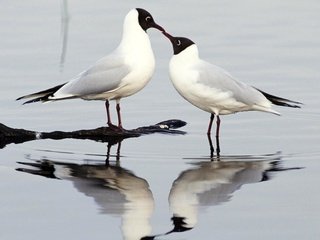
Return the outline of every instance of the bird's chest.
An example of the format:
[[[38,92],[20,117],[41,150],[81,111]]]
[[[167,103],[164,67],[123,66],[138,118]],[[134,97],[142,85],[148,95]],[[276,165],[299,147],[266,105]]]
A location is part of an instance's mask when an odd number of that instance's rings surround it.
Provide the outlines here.
[[[188,101],[197,107],[205,111],[210,112],[220,112],[221,109],[228,108],[230,104],[232,105],[234,104],[234,100],[230,95],[229,91],[224,91],[214,86],[212,86],[205,82],[204,79],[200,80],[199,72],[191,69],[176,68],[175,71],[171,72],[171,79],[174,86],[181,96],[182,96]]]
[[[191,100],[192,99],[190,99],[196,90],[195,88],[197,84],[196,81],[197,77],[197,73],[183,66],[181,66],[177,65],[176,67],[172,67],[170,70],[170,74],[171,80],[176,90],[184,97]]]
[[[123,79],[119,92],[123,92],[122,96],[123,95],[124,95],[128,96],[133,94],[142,89],[150,80],[151,79],[154,72],[155,66],[155,61],[152,53],[148,55],[144,55],[144,57],[139,56],[139,55],[130,59],[129,59],[128,63],[131,69],[130,73]]]
[[[155,68],[155,60],[153,52],[151,48],[147,48],[141,49],[138,51],[134,51],[126,58],[126,62],[130,67],[132,69],[132,73],[135,74],[140,75],[140,77],[145,78],[151,77],[153,73]]]

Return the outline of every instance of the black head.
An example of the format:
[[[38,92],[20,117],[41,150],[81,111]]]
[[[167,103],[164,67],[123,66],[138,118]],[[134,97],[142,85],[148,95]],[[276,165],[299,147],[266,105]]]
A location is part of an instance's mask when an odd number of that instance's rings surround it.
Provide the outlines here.
[[[163,32],[165,31],[160,25],[156,24],[152,16],[149,12],[145,10],[140,8],[136,8],[136,9],[138,12],[138,18],[139,24],[144,31],[145,31],[150,28],[155,28]]]
[[[173,216],[171,219],[173,223],[174,227],[174,229],[167,233],[167,234],[175,232],[183,232],[188,231],[192,229],[192,227],[186,227],[187,223],[185,222],[186,218],[185,217],[181,217]]]
[[[163,33],[171,42],[173,47],[174,55],[176,55],[183,51],[184,50],[188,47],[196,43],[193,42],[193,41],[187,38],[183,37],[174,37],[167,33],[168,32],[163,32]]]

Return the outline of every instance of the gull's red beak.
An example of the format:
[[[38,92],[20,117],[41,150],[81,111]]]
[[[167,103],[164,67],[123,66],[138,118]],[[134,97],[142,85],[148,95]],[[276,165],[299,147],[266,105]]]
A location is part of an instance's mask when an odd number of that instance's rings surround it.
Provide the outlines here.
[[[159,25],[154,22],[153,22],[151,26],[152,27],[157,29],[161,31],[162,33],[165,32],[165,29]]]
[[[170,34],[165,31],[161,32],[172,42],[174,39],[174,37],[170,35]]]

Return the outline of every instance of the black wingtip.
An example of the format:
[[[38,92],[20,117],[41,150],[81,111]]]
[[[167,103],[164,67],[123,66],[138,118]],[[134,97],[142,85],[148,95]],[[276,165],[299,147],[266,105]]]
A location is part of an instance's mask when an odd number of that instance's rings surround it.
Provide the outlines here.
[[[51,96],[62,87],[67,83],[65,83],[60,85],[59,85],[42,91],[27,95],[23,96],[17,98],[16,101],[23,99],[32,98],[32,99],[23,103],[23,105],[26,104],[37,102],[42,101],[40,102],[45,102],[49,100],[47,99]]]
[[[301,108],[300,104],[301,105],[303,105],[303,103],[296,101],[291,100],[279,97],[269,94],[261,90],[256,88],[256,90],[257,90],[263,94],[266,98],[274,104],[280,106],[282,106],[294,108]]]
[[[300,105],[292,104],[288,104],[290,103],[280,101],[273,99],[272,100],[268,98],[273,104],[280,106],[282,106],[294,108],[301,108],[301,107]]]
[[[21,104],[24,105],[28,104],[33,103],[38,101],[31,100],[27,101]]]
[[[48,96],[43,96],[45,97],[40,97],[33,99],[27,101],[23,103],[23,105],[37,102],[47,102],[48,100]]]
[[[24,98],[25,97],[20,97],[18,98],[14,99],[17,101],[18,101]]]

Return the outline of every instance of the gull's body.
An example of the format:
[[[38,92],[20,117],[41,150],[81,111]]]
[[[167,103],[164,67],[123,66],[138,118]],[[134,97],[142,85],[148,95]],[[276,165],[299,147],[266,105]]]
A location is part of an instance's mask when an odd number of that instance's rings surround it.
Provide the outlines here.
[[[173,56],[170,62],[170,74],[172,82],[176,90],[188,101],[199,108],[205,111],[214,113],[216,115],[222,115],[234,113],[241,111],[258,110],[279,114],[279,113],[271,109],[271,102],[263,96],[263,94],[250,86],[236,80],[229,74],[221,68],[204,61],[198,58],[191,59],[187,64],[183,57],[196,56],[197,52],[196,46],[192,45],[181,54]]]
[[[108,124],[112,126],[109,110],[109,100],[117,100],[117,106],[119,127],[122,127],[120,113],[120,99],[134,94],[142,89],[150,80],[154,72],[155,66],[155,61],[149,38],[146,30],[152,27],[159,29],[161,32],[164,29],[155,23],[150,13],[142,9],[137,8],[130,11],[125,18],[124,22],[122,39],[118,47],[110,54],[104,57],[99,60],[87,70],[81,73],[75,78],[64,84],[39,92],[18,98],[18,99],[33,98],[25,103],[28,103],[40,101],[45,102],[76,98],[80,98],[86,100],[102,100],[106,101],[106,106],[108,117]]]
[[[259,111],[268,112],[279,115],[281,114],[272,109],[272,104],[291,107],[298,107],[300,103],[268,94],[233,78],[230,74],[221,68],[199,58],[198,47],[189,39],[185,38],[173,37],[167,33],[164,33],[170,40],[173,46],[174,54],[170,61],[169,67],[170,77],[175,88],[179,93],[183,97],[188,101],[197,107],[207,112],[211,113],[211,118],[208,130],[208,135],[210,133],[213,117],[217,115],[217,129],[216,136],[219,136],[219,128],[220,120],[219,115],[223,115],[246,111]]]

